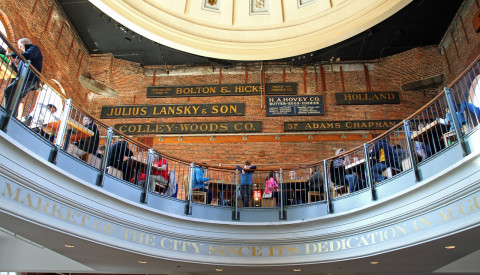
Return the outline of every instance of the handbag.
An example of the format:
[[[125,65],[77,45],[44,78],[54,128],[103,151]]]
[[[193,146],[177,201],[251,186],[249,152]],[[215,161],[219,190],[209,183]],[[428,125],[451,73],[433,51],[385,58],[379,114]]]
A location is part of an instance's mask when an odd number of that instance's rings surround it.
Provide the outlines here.
[[[262,198],[272,198],[273,192],[269,193],[265,193],[265,191],[262,196]]]

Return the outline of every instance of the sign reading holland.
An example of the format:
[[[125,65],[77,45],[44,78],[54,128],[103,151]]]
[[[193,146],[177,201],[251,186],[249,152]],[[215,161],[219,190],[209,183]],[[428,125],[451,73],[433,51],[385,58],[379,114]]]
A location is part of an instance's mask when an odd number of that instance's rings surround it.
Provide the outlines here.
[[[335,96],[337,105],[365,105],[386,104],[400,104],[399,96],[398,92],[353,92],[351,93],[336,93]]]

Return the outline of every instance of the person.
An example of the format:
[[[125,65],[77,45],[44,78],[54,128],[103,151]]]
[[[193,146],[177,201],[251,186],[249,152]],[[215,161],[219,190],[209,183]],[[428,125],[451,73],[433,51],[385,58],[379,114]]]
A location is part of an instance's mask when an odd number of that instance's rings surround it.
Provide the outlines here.
[[[404,151],[401,145],[400,144],[396,144],[395,146],[394,144],[394,148],[397,153],[398,158],[399,162],[403,161],[407,156],[405,149]]]
[[[263,198],[275,198],[276,200],[276,205],[279,206],[279,200],[278,193],[279,187],[278,183],[275,178],[275,173],[274,171],[270,171],[268,176],[265,182],[265,188]]]
[[[325,192],[324,191],[323,189],[324,181],[323,175],[321,174],[318,168],[319,167],[315,167],[312,174],[311,175],[308,180],[308,187],[309,191],[318,191],[321,193]]]
[[[20,51],[22,51],[22,56],[27,60],[31,61],[31,65],[40,72],[42,71],[43,56],[38,46],[32,44],[29,38],[23,38],[19,39],[17,44]],[[12,103],[14,91],[15,91],[19,78],[22,73],[24,65],[23,59],[22,61],[21,59],[17,65],[18,72],[17,77],[10,85],[5,88],[4,92],[5,106],[8,107]],[[20,95],[19,102],[27,95],[30,91],[38,89],[39,85],[39,78],[31,71],[26,79],[26,81],[23,90]],[[16,56],[14,53],[10,55],[15,58]],[[13,115],[16,116],[16,109]]]
[[[111,166],[118,169],[123,172],[123,179],[127,181],[132,178],[133,173],[133,169],[128,163],[128,159],[134,155],[132,151],[129,148],[127,141],[120,140],[114,143],[109,149],[108,164],[107,166]]]
[[[236,166],[236,170],[241,170],[240,191],[241,196],[243,200],[243,205],[244,207],[248,207],[250,206],[251,188],[253,184],[253,175],[254,171],[252,171],[256,169],[256,166],[252,166],[250,161],[246,160],[244,164],[244,167]]]
[[[330,172],[332,181],[337,185],[342,185],[345,183],[345,179],[348,182],[350,193],[356,192],[359,187],[359,183],[357,175],[354,172],[347,174],[346,173],[345,165],[346,166],[350,164],[350,158],[348,156],[344,156],[333,159],[330,166]],[[336,156],[341,155],[346,150],[342,148],[338,148],[335,153]]]
[[[94,122],[92,118],[88,116],[84,116],[82,123],[85,127],[93,132],[92,136],[76,141],[68,146],[67,151],[70,155],[75,155],[80,158],[87,154],[87,153],[91,154],[95,154],[97,151],[99,143],[99,133],[97,127]]]
[[[455,127],[453,121],[452,115],[449,108],[446,108],[445,111],[446,111],[445,118],[445,124],[448,126],[450,126],[449,131],[454,131],[455,129]],[[456,112],[458,123],[459,121],[460,126],[466,125],[466,121],[462,111],[458,112]]]
[[[154,160],[153,164],[156,168],[152,167],[150,178],[150,191],[154,193],[157,182],[160,186],[160,192],[165,191],[169,183],[168,164],[167,160],[160,156],[155,156],[156,160]],[[146,173],[140,173],[138,180],[138,186],[144,187],[146,180]],[[131,178],[131,182],[134,182],[135,178]]]
[[[105,147],[106,149],[105,145],[101,145],[103,146],[99,146],[95,154],[95,156],[101,159],[102,159],[105,153]]]
[[[210,204],[213,199],[213,192],[207,188],[208,183],[206,183],[210,180],[213,180],[213,178],[208,178],[204,177],[204,168],[206,164],[202,163],[203,164],[196,165],[194,168],[194,173],[192,189],[194,191],[202,191],[207,193],[207,199],[205,203]]]
[[[386,178],[382,174],[383,170],[387,169],[389,167],[396,168],[394,169],[399,169],[400,166],[398,160],[398,156],[395,150],[388,142],[386,138],[383,138],[375,143],[370,155],[376,162],[373,166],[371,170],[372,170],[372,174],[375,182],[381,182]]]
[[[465,100],[461,103],[460,109],[459,107],[459,113],[461,113],[463,115],[465,111],[469,111],[469,114],[466,116],[471,118],[470,120],[474,126],[478,125],[478,123],[480,119],[480,108],[476,106],[472,103],[468,102]],[[477,95],[477,97],[480,97],[480,95]]]
[[[49,127],[44,127],[50,123],[58,120],[55,114],[57,110],[56,106],[52,104],[47,104],[35,109],[32,115],[31,123],[29,124],[33,131],[40,133],[40,135],[44,137],[53,143],[55,137],[52,133],[53,128]]]

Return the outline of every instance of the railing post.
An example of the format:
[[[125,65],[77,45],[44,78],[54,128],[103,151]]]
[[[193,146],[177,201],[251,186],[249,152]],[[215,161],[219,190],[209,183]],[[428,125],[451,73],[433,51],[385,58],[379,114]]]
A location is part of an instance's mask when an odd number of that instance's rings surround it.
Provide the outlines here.
[[[234,197],[235,203],[235,207],[232,213],[232,220],[238,220],[240,219],[240,215],[238,205],[238,197],[237,195],[239,191],[239,172],[236,168],[235,173],[235,194],[234,192],[235,199]]]
[[[143,187],[142,196],[142,201],[143,203],[147,203],[147,197],[148,191],[153,191],[151,190],[150,189],[150,185],[151,177],[150,177],[152,169],[154,155],[154,151],[153,148],[149,148],[148,151],[148,156],[147,165],[145,182]]]
[[[194,176],[194,165],[193,161],[190,165],[189,172],[188,191],[186,198],[185,214],[187,215],[191,215],[192,213],[192,207],[191,203],[193,191],[192,188],[193,188]]]
[[[66,152],[69,142],[72,133],[67,129],[68,121],[70,115],[72,103],[72,99],[65,100],[65,106],[60,118],[60,123],[59,127],[57,131],[55,142],[55,148],[53,148],[50,154],[49,159],[50,162],[55,164],[57,159],[58,151],[63,147]]]
[[[2,131],[7,132],[7,127],[9,122],[11,118],[15,113],[18,107],[19,102],[19,98],[21,94],[21,91],[26,81],[27,76],[30,72],[30,65],[31,63],[28,59],[27,62],[23,63],[23,68],[17,68],[22,72],[20,76],[17,76],[16,83],[15,89],[9,100],[9,102],[5,102],[5,107],[7,111],[6,115],[0,122],[0,124]]]
[[[370,187],[372,198],[372,200],[377,200],[377,196],[375,188],[375,185],[372,178],[372,174],[371,169],[369,144],[368,143],[364,143],[364,147],[365,165],[365,172],[367,183],[367,187]]]
[[[329,161],[325,160],[323,162],[323,172],[324,184],[323,189],[324,187],[324,192],[327,203],[327,213],[333,213],[333,204],[331,195],[330,190],[330,183],[331,185],[329,178],[330,178],[328,172],[328,162]]]
[[[109,127],[107,133],[107,137],[105,145],[105,152],[101,163],[101,167],[99,175],[98,174],[96,185],[102,187],[103,185],[104,178],[106,171],[108,163],[109,154],[110,154],[109,150],[112,142],[113,136],[113,127]]]
[[[280,206],[279,219],[281,220],[285,220],[287,217],[286,211],[284,205],[284,201],[286,201],[284,197],[283,186],[283,168],[280,168],[280,179],[279,177],[280,185],[279,183],[280,191]]]
[[[447,103],[448,107],[449,107],[455,130],[457,139],[458,140],[461,147],[462,151],[464,157],[468,155],[469,153],[463,136],[462,127],[459,122],[458,120],[457,113],[457,108],[454,102],[451,90],[447,87],[444,87],[444,90]]]
[[[410,124],[409,120],[404,120],[404,133],[406,140],[407,148],[409,155],[409,159],[413,169],[416,182],[420,181],[421,179],[418,169],[418,167],[416,155],[415,148],[412,141],[411,136]]]

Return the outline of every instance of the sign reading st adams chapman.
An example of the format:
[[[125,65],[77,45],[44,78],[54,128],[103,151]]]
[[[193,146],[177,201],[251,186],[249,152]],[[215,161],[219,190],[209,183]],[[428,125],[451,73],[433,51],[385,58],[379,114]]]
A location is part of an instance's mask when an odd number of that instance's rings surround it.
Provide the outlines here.
[[[105,119],[122,118],[141,118],[164,117],[192,117],[215,116],[243,116],[245,113],[245,103],[221,103],[217,104],[193,104],[171,105],[135,105],[113,106],[102,106],[101,118]]]
[[[250,84],[228,84],[186,86],[155,86],[147,87],[147,91],[146,98],[161,97],[192,97],[215,96],[237,96],[260,95],[264,89],[261,83],[252,83]],[[290,82],[288,83],[266,83],[266,95],[297,95],[297,83]]]
[[[284,131],[290,132],[295,131],[324,131],[347,130],[383,130],[390,129],[402,121],[400,120],[366,120],[364,121],[326,121],[294,122],[284,122]]]
[[[116,124],[115,128],[126,135],[143,135],[166,134],[196,134],[219,133],[241,133],[262,132],[262,121],[238,121],[236,122],[211,122],[189,123],[169,123],[147,124]]]
[[[386,104],[400,104],[398,92],[353,92],[351,93],[336,93],[335,96],[337,105],[365,105]]]

